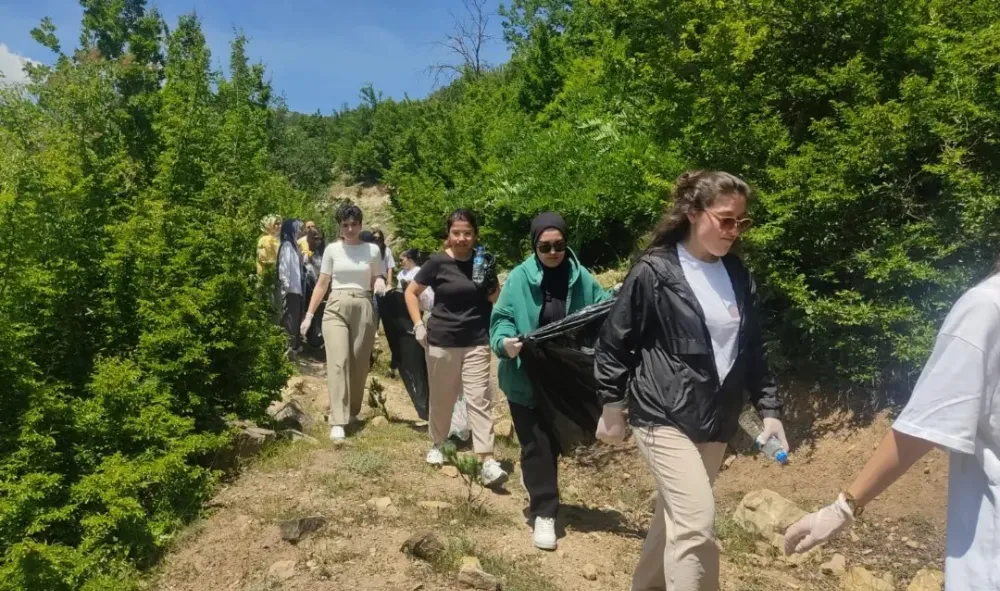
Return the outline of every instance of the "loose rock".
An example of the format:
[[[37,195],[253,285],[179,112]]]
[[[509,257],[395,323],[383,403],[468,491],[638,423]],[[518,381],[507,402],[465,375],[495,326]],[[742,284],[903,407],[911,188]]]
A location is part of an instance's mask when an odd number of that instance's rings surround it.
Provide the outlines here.
[[[284,582],[295,576],[296,561],[290,560],[286,560],[277,562],[271,565],[268,571],[269,578],[277,582]]]
[[[320,516],[311,516],[284,521],[280,524],[281,538],[292,543],[296,543],[304,536],[309,533],[321,529],[326,523],[325,517]]]
[[[314,422],[312,418],[304,409],[298,400],[292,400],[282,403],[277,401],[271,404],[267,411],[268,415],[279,424],[285,428],[301,431],[307,431],[312,426]]]
[[[466,557],[462,559],[462,565],[460,569],[458,579],[461,584],[468,588],[486,591],[500,591],[500,584],[497,578],[490,574],[483,571],[478,559],[474,557]]]
[[[434,561],[443,554],[445,550],[444,546],[438,538],[433,532],[418,532],[409,538],[402,546],[401,551],[416,558],[430,562]]]
[[[835,554],[830,560],[821,566],[821,572],[825,574],[839,577],[846,573],[846,558],[840,554]]]
[[[389,421],[385,416],[379,415],[374,418],[370,421],[369,425],[374,428],[381,428],[385,427],[389,425]]]
[[[784,534],[787,528],[806,515],[801,509],[775,492],[765,489],[749,493],[741,502],[733,516],[734,520],[740,525],[754,532],[777,548],[784,549]]]
[[[456,466],[447,465],[441,467],[440,472],[444,475],[451,478],[456,478],[461,474]]]
[[[942,591],[944,584],[944,573],[936,569],[923,569],[918,571],[914,578],[908,586],[907,591]]]
[[[367,501],[365,504],[366,507],[375,509],[380,512],[382,512],[386,510],[392,505],[392,501],[390,497],[383,497],[379,498],[373,498]]]
[[[883,579],[877,578],[869,571],[861,567],[854,567],[841,580],[841,589],[844,591],[894,591],[893,585]]]
[[[584,578],[590,581],[596,581],[598,578],[598,571],[597,567],[593,564],[585,564],[582,570],[582,574]]]
[[[287,429],[280,432],[283,438],[291,440],[292,442],[299,443],[318,444],[318,440],[315,438],[298,430],[292,429]]]

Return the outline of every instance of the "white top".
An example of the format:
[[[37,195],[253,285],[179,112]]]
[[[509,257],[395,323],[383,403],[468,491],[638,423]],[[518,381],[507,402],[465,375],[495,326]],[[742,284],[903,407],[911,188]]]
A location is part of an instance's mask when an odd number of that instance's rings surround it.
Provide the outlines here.
[[[949,491],[945,577],[947,591],[983,591],[1000,589],[1000,439],[1000,282],[1000,276],[994,276],[965,293],[950,311],[939,333],[934,347],[908,403],[894,424],[896,431],[932,442],[950,451]]]
[[[731,280],[723,262],[720,260],[710,263],[699,260],[689,253],[683,245],[678,242],[677,247],[679,261],[685,277],[693,291],[703,311],[707,328],[711,337],[715,361],[720,383],[724,382],[735,360],[740,324],[740,316],[737,302]]]
[[[434,306],[434,293],[432,287],[426,287],[419,297],[421,311],[430,311]],[[398,274],[398,281],[400,286],[405,288],[405,284],[412,283],[417,274],[421,268],[419,265],[409,271],[401,270]]]
[[[331,275],[330,289],[371,291],[373,276],[378,274],[380,254],[377,245],[362,242],[356,245],[346,245],[341,240],[327,246],[324,252],[321,268],[321,273]]]
[[[297,244],[290,242],[283,242],[280,247],[278,258],[278,275],[283,294],[302,294],[302,258],[299,250]]]
[[[390,248],[387,244],[384,258],[380,260],[380,269],[379,273],[384,277],[388,277],[389,270],[397,267],[391,247]],[[380,251],[378,256],[381,256]]]

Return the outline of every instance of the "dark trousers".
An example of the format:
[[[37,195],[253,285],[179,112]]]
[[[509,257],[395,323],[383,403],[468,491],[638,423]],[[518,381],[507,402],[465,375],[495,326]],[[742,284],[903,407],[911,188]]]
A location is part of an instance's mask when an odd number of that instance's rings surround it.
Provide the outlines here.
[[[282,326],[288,336],[288,345],[291,350],[295,351],[299,348],[301,340],[300,326],[303,318],[303,297],[301,294],[285,293],[283,300]]]
[[[558,459],[560,452],[557,441],[550,424],[543,416],[539,408],[532,408],[510,402],[509,406],[514,426],[521,448],[521,466],[524,484],[529,494],[529,508],[532,519],[536,517],[556,518],[559,507],[558,474]]]

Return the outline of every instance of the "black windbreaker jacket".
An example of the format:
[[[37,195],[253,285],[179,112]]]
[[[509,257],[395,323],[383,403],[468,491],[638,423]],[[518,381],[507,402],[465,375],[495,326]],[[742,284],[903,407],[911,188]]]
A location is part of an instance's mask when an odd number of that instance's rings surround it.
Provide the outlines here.
[[[762,417],[780,417],[782,403],[767,365],[762,342],[756,285],[740,259],[731,253],[722,259],[733,285],[741,318],[736,357],[724,383],[720,384],[711,341],[701,307],[682,270],[675,247],[653,249],[641,257],[628,276],[602,328],[595,350],[595,375],[600,395],[606,405],[628,406],[630,422],[635,427],[675,426],[696,443],[729,441],[736,433],[746,390]]]

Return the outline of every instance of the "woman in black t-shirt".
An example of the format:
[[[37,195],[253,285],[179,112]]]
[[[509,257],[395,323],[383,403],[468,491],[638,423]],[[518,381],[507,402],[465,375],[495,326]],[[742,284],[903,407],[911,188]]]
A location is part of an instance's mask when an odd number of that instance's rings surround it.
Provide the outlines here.
[[[430,390],[429,432],[432,440],[432,446],[425,459],[431,465],[442,465],[444,460],[440,447],[447,439],[453,411],[460,392],[464,392],[475,451],[482,461],[482,480],[485,486],[500,486],[508,477],[493,456],[494,444],[490,374],[489,322],[493,304],[500,293],[494,282],[490,293],[473,281],[474,251],[478,238],[478,227],[474,215],[467,210],[460,209],[451,214],[447,221],[448,238],[444,252],[431,256],[407,288],[405,297],[417,340],[426,349]],[[419,295],[429,287],[435,291],[434,305],[425,328],[421,317]]]

